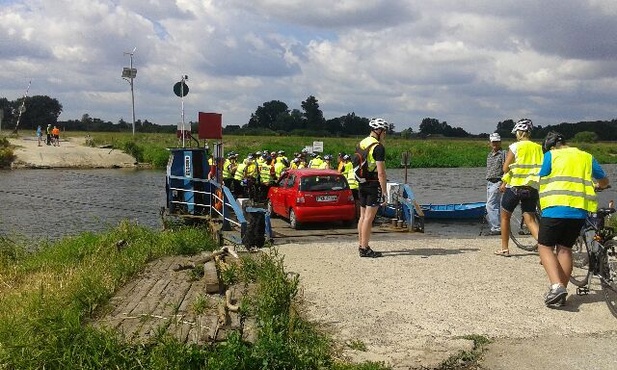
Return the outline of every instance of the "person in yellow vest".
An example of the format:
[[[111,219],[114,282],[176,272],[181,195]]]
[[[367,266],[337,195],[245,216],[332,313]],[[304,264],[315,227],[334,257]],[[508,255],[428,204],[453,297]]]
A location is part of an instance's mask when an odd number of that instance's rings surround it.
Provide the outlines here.
[[[345,154],[343,157],[343,161],[344,165],[342,174],[347,180],[349,187],[352,192],[355,201],[356,207],[356,220],[359,219],[360,211],[360,207],[358,201],[359,200],[358,193],[358,185],[353,168],[353,164],[349,155]]]
[[[296,157],[292,160],[290,165],[290,169],[298,169],[299,163],[300,163],[300,159]]]
[[[234,178],[234,196],[237,198],[244,197],[244,188],[242,184],[246,177],[246,171],[248,162],[248,158],[239,163],[235,171]]]
[[[259,176],[259,169],[257,165],[255,157],[252,153],[247,156],[247,164],[245,176],[246,189],[247,193],[247,197],[254,201],[258,201],[259,189],[259,184],[258,180]]]
[[[509,257],[510,220],[512,213],[519,204],[522,212],[524,221],[532,236],[537,240],[538,230],[538,225],[534,215],[539,200],[538,193],[539,171],[542,164],[543,154],[541,145],[531,141],[531,133],[533,126],[531,119],[520,119],[514,126],[512,131],[516,136],[517,141],[510,144],[503,167],[502,183],[499,188],[502,194],[500,219],[501,217],[501,249],[493,252],[497,255]]]
[[[308,167],[309,168],[315,169],[319,169],[323,163],[323,160],[320,154],[312,153],[313,159],[309,162]]]
[[[324,156],[324,160],[320,166],[318,167],[321,169],[331,169],[331,164],[332,156],[328,154]]]
[[[257,151],[255,154],[256,158],[256,163],[257,167],[261,166],[264,162],[265,164],[265,157],[268,155],[262,155],[265,154],[261,151]]]
[[[565,304],[567,295],[567,287],[572,270],[572,248],[589,212],[596,212],[598,207],[595,188],[602,189],[608,187],[609,181],[600,165],[592,155],[586,152],[567,145],[562,134],[555,132],[549,132],[542,147],[545,152],[541,169],[539,173],[540,179],[539,194],[542,213],[538,237],[538,250],[542,264],[548,277],[550,285],[549,290],[545,297],[545,305],[549,307],[560,307]],[[597,185],[593,182],[597,179]]]
[[[286,168],[285,164],[281,161],[277,161],[274,165],[275,176],[277,180],[281,178],[282,173]]]
[[[265,200],[267,197],[268,191],[274,178],[273,174],[274,175],[272,167],[272,160],[270,156],[267,156],[262,162],[259,166],[260,178],[260,197],[259,195],[260,200]]]
[[[337,161],[337,170],[339,173],[343,173],[344,171],[345,164],[344,155],[346,154],[342,153],[338,153]]]
[[[281,150],[280,149],[277,153],[277,159],[276,157],[277,162],[281,162],[283,163],[285,167],[289,167],[289,161],[287,157],[285,155],[285,151]]]
[[[237,155],[232,151],[229,152],[225,161],[223,167],[222,175],[225,186],[233,190],[233,183],[235,172],[238,166],[237,161]]]
[[[385,160],[385,148],[383,144],[389,125],[383,118],[374,118],[369,121],[369,126],[371,130],[370,135],[361,141],[358,145],[358,150],[367,151],[366,159],[368,166],[368,173],[365,174],[365,181],[359,184],[359,192],[360,216],[358,222],[358,227],[359,253],[360,257],[365,257],[372,258],[381,257],[383,253],[374,251],[369,246],[372,230],[372,225],[378,209],[380,205],[384,204],[387,197]]]

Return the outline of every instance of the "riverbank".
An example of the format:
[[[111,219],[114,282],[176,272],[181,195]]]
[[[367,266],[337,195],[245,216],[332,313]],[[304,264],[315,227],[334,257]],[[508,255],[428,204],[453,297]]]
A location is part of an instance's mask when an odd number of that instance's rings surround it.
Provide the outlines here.
[[[90,147],[85,145],[85,137],[72,137],[61,141],[59,146],[47,145],[43,142],[40,147],[35,137],[24,137],[20,138],[9,138],[9,142],[15,147],[14,151],[15,159],[10,168],[127,168],[136,166],[135,158],[130,155],[115,149],[106,148]]]

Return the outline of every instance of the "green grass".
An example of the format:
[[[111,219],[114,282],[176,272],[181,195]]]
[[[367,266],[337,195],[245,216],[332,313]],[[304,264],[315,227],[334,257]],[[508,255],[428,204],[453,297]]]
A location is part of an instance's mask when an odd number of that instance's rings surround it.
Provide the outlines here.
[[[396,137],[388,137],[385,142],[387,168],[400,168],[402,153],[408,151],[411,155],[411,168],[424,168],[481,167],[486,165],[486,156],[489,150],[487,140],[473,139],[447,139],[441,138],[418,140],[403,139]],[[244,156],[249,153],[264,150],[273,151],[284,150],[289,158],[295,152],[300,152],[305,145],[312,145],[313,141],[324,141],[324,152],[335,155],[340,152],[351,153],[361,138],[312,137],[268,136],[244,136],[226,135],[224,139],[225,152],[233,150]],[[115,148],[131,154],[140,162],[150,163],[158,169],[166,166],[169,152],[167,148],[181,146],[174,134],[138,133],[134,136],[130,133],[91,133],[93,145],[111,145]],[[611,143],[572,143],[576,146],[593,154],[600,163],[617,163],[617,148]],[[84,136],[86,133],[68,132],[66,136]],[[194,141],[186,141],[187,145],[196,145]],[[506,149],[510,142],[504,141],[503,146]],[[209,142],[210,148],[214,142]]]
[[[257,287],[255,294],[247,295],[240,303],[240,319],[255,318],[257,335],[254,343],[247,342],[239,331],[232,332],[225,343],[206,346],[182,343],[160,331],[150,342],[139,344],[127,341],[120,333],[107,329],[100,329],[90,324],[116,291],[143,270],[148,262],[166,255],[191,254],[216,248],[215,244],[203,229],[183,227],[173,231],[156,231],[123,221],[118,227],[103,233],[88,233],[34,246],[17,242],[5,237],[0,238],[0,368],[13,369],[233,369],[357,369],[376,370],[387,368],[381,363],[350,364],[337,360],[335,346],[329,336],[321,332],[317,326],[304,319],[298,296],[298,277],[289,277],[283,267],[283,260],[274,250],[251,257],[244,257],[238,268],[228,269],[225,281]],[[194,302],[193,310],[207,310],[211,303],[204,299]],[[116,245],[119,240],[124,241],[120,250]]]

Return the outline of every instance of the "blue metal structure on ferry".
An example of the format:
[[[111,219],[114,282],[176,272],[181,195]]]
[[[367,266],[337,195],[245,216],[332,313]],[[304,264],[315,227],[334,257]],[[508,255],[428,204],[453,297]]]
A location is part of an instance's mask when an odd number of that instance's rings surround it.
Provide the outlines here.
[[[167,212],[172,215],[184,218],[219,223],[222,231],[240,230],[240,238],[235,238],[234,242],[239,242],[246,232],[247,222],[242,209],[239,205],[229,189],[222,184],[220,171],[213,170],[217,167],[214,158],[223,158],[223,146],[221,141],[214,145],[213,154],[209,154],[209,149],[205,141],[203,146],[191,135],[189,131],[179,130],[179,135],[189,136],[193,140],[201,147],[193,148],[170,148],[170,154],[166,174],[166,200]],[[199,139],[222,139],[221,115],[213,113],[199,113]]]

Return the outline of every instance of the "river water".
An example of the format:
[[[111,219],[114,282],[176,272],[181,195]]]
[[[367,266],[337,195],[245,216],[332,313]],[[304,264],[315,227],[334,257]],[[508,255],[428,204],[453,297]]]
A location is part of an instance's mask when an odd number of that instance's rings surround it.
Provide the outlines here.
[[[160,210],[165,204],[165,175],[163,171],[126,169],[65,170],[59,169],[40,170],[24,169],[0,171],[0,235],[21,235],[35,239],[48,238],[53,239],[86,231],[100,231],[116,225],[123,219],[128,219],[153,228],[161,228]],[[429,168],[409,169],[407,174],[408,182],[411,186],[419,203],[448,203],[478,201],[485,201],[485,168],[453,168],[441,169]],[[403,182],[406,175],[402,169],[388,169],[388,181]],[[617,199],[616,186],[599,194],[600,203],[605,206],[610,199]],[[612,182],[617,182],[617,165],[602,165]]]

